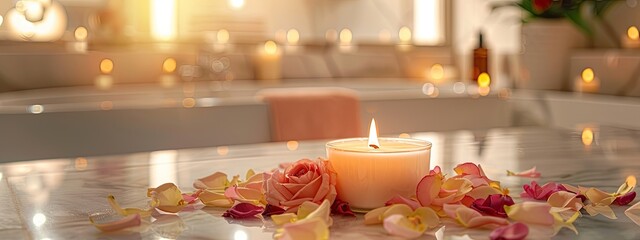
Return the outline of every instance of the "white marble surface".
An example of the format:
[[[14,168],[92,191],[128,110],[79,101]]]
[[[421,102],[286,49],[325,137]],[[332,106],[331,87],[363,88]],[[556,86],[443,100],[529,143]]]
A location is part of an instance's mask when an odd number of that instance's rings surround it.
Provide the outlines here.
[[[0,239],[217,239],[270,239],[275,229],[271,222],[258,220],[234,220],[221,217],[223,209],[209,208],[183,212],[176,216],[144,219],[142,226],[115,233],[101,233],[88,222],[88,214],[109,209],[105,196],[113,193],[123,206],[142,207],[146,205],[146,189],[167,182],[174,182],[184,191],[192,191],[192,180],[216,171],[223,171],[229,174],[243,174],[247,169],[266,170],[276,167],[279,162],[293,161],[305,157],[325,156],[324,141],[300,142],[298,149],[289,150],[285,143],[276,143],[230,146],[225,154],[224,148],[207,148],[99,157],[86,157],[86,162],[81,159],[55,159],[1,164],[0,207]],[[615,128],[594,126],[595,139],[590,146],[585,146],[581,139],[581,129],[570,131],[542,128],[514,128],[472,132],[462,131],[443,133],[414,133],[412,137],[433,141],[432,166],[439,165],[449,174],[457,163],[469,161],[481,164],[490,178],[498,180],[516,196],[521,192],[521,185],[530,181],[530,179],[506,177],[505,170],[525,170],[535,165],[544,176],[539,182],[553,181],[601,188],[606,191],[615,191],[627,175],[640,173],[640,132]],[[627,207],[613,207],[619,219],[610,220],[600,216],[594,217],[584,216],[576,222],[580,235],[564,229],[554,238],[561,239],[640,239],[640,226],[635,225],[622,213]],[[356,218],[336,217],[330,236],[335,239],[390,239],[381,226],[364,226],[361,214]],[[446,221],[442,239],[488,239],[489,230],[468,230]],[[425,240],[435,237],[426,235]]]

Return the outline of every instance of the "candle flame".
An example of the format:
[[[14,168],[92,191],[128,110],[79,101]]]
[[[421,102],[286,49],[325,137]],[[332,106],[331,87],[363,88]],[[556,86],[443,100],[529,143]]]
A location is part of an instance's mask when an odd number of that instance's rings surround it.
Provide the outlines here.
[[[276,54],[277,50],[277,44],[273,41],[269,40],[271,41],[267,41],[264,45],[264,51],[268,54]]]
[[[375,149],[378,149],[380,145],[378,139],[376,126],[375,121],[376,120],[372,118],[372,119],[370,127],[368,142],[369,147],[371,147]]]
[[[590,128],[586,128],[584,129],[583,130],[581,136],[583,144],[586,146],[590,146],[593,142],[594,138],[594,134],[592,129]]]

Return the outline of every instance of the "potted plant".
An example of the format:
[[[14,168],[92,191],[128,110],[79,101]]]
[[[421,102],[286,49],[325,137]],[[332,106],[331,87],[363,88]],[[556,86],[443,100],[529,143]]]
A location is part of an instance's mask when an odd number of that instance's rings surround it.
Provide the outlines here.
[[[588,47],[592,41],[593,31],[585,16],[585,12],[597,20],[601,20],[605,10],[615,1],[603,0],[521,0],[515,2],[505,3],[495,6],[496,8],[506,6],[517,6],[523,10],[522,43],[522,74],[517,84],[518,88],[549,90],[562,90],[568,87],[568,80],[569,58],[572,49]]]

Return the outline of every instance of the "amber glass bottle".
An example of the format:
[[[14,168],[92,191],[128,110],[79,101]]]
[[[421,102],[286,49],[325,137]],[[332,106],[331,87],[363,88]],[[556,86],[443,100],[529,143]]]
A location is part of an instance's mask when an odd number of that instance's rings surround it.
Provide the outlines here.
[[[473,64],[472,81],[477,82],[478,77],[481,73],[485,72],[488,73],[488,49],[484,47],[483,42],[483,36],[481,32],[479,35],[479,42],[478,47],[473,50]]]

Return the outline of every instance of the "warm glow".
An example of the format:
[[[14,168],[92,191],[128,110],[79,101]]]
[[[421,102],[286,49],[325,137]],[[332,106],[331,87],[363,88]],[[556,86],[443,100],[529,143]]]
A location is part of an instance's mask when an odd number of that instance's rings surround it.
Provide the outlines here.
[[[80,157],[75,159],[75,169],[79,171],[87,169],[88,163],[87,159],[83,157]]]
[[[277,44],[273,41],[269,40],[271,41],[267,41],[264,45],[264,49],[267,54],[275,54],[277,51]]]
[[[170,40],[174,38],[176,34],[176,0],[151,0],[151,32],[154,37],[159,40]]]
[[[391,41],[391,35],[389,31],[385,29],[381,30],[380,29],[378,36],[380,42],[386,43]]]
[[[18,3],[22,2],[23,3],[21,8],[24,9],[23,13],[26,19],[31,22],[37,22],[43,20],[44,14],[44,7],[41,2],[35,1],[21,1]],[[16,4],[16,9],[19,9],[18,4]]]
[[[414,11],[413,15],[414,25],[413,27],[414,31],[414,43],[421,45],[438,45],[443,43],[444,39],[444,35],[443,31],[444,27],[444,0],[414,0],[413,7]]]
[[[88,35],[88,30],[84,27],[80,26],[76,28],[74,32],[75,39],[78,41],[84,41],[87,39]]]
[[[162,65],[162,68],[165,73],[171,73],[175,71],[177,66],[176,60],[173,58],[169,58],[165,59]]]
[[[490,92],[490,87],[479,87],[478,90],[479,95],[482,96],[487,96]]]
[[[31,105],[28,110],[30,110],[28,111],[34,114],[39,114],[43,112],[44,111],[44,107],[41,105]]]
[[[453,84],[453,89],[454,93],[461,94],[463,94],[464,93],[466,89],[466,85],[462,82],[457,82]]]
[[[229,43],[228,42],[230,38],[230,34],[228,30],[225,29],[221,29],[217,31],[217,36],[216,34],[217,42],[223,44]]]
[[[411,137],[410,134],[406,133],[401,133],[399,136],[399,138],[410,138]]]
[[[193,108],[196,104],[196,102],[194,98],[184,98],[182,102],[183,107],[188,108]]]
[[[177,171],[176,167],[178,158],[178,152],[175,150],[167,150],[165,151],[157,151],[149,153],[149,187],[157,187],[163,184],[168,182],[172,182],[176,183],[177,179]]]
[[[298,149],[299,143],[296,141],[289,141],[285,144],[287,145],[287,149],[290,151],[294,151]]]
[[[0,27],[2,24],[4,19],[2,15],[0,15]]]
[[[299,41],[300,35],[299,37],[299,32],[295,29],[289,29],[291,30],[287,31],[286,38],[288,43],[291,44],[297,44]]]
[[[378,139],[377,129],[376,128],[375,119],[372,118],[369,135],[368,141],[368,145],[373,148],[379,148],[380,146]]]
[[[113,84],[113,79],[111,76],[107,75],[101,75],[97,77],[96,78],[94,83],[97,88],[104,90],[111,88]]]
[[[593,142],[594,138],[594,134],[592,129],[590,128],[584,128],[581,135],[582,141],[585,146],[590,146]]]
[[[245,4],[245,0],[229,0],[229,4],[231,7],[231,8],[235,9],[239,9],[243,8],[243,7]]]
[[[582,80],[587,83],[589,83],[593,81],[595,76],[592,68],[585,68],[582,72],[581,77],[582,75]]]
[[[108,74],[112,72],[114,67],[114,64],[112,60],[107,58],[104,58],[100,63],[100,69],[101,73],[106,74]]]
[[[627,33],[628,37],[632,40],[638,40],[640,38],[640,34],[638,28],[636,26],[632,26],[628,28]]]
[[[47,219],[45,215],[41,213],[38,213],[34,215],[32,219],[33,224],[37,227],[41,227],[46,221]]]
[[[337,31],[334,29],[330,29],[326,31],[325,35],[325,39],[329,42],[335,42],[338,37],[337,35],[338,35]]]
[[[399,37],[400,41],[404,43],[412,41],[411,40],[412,34],[410,29],[409,28],[405,26],[405,27],[400,28],[399,33]]]
[[[217,148],[217,153],[222,156],[224,156],[228,154],[229,153],[229,149],[228,146],[220,146],[218,147]]]
[[[479,75],[477,80],[479,88],[480,87],[489,87],[489,86],[491,82],[489,74],[485,72],[484,72]]]
[[[113,102],[111,101],[104,101],[100,103],[100,108],[103,110],[109,110],[113,109]]]
[[[340,31],[339,37],[340,43],[345,44],[350,44],[353,38],[352,33],[349,29],[345,28]]]
[[[434,64],[431,68],[430,73],[432,80],[442,80],[444,77],[444,69],[442,65],[440,64]]]

